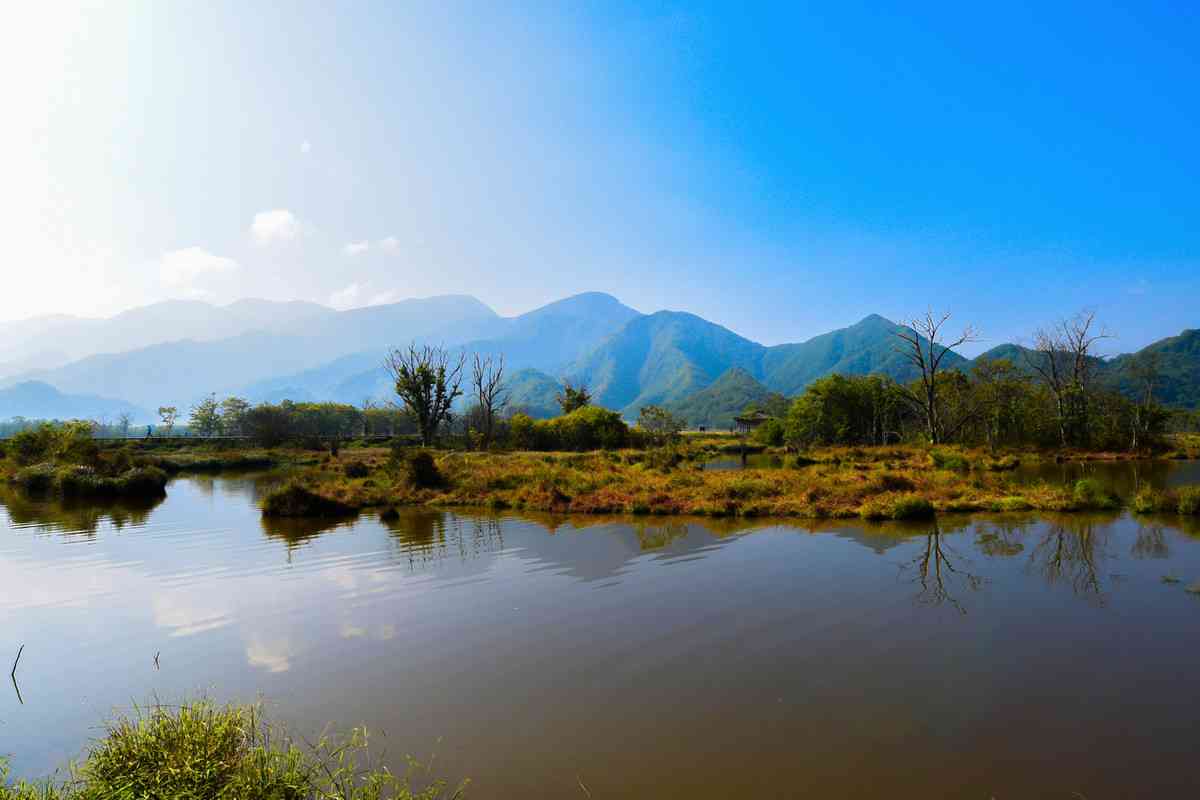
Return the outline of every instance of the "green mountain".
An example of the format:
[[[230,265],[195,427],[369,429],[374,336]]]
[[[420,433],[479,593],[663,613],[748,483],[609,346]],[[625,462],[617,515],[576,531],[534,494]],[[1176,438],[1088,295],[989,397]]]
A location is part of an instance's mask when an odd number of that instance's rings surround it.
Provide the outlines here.
[[[1100,379],[1105,383],[1130,396],[1137,396],[1139,389],[1133,375],[1133,368],[1139,358],[1153,355],[1158,372],[1155,388],[1156,396],[1159,401],[1170,406],[1193,409],[1200,408],[1200,329],[1189,329],[1176,336],[1155,342],[1134,354],[1121,355],[1106,363]]]
[[[901,343],[894,334],[901,327],[875,314],[850,327],[824,334],[802,343],[766,347],[689,313],[663,311],[634,320],[573,367],[570,377],[590,384],[599,403],[632,417],[643,404],[673,404],[709,386],[729,369],[737,368],[772,391],[791,396],[800,393],[811,382],[828,374],[885,374],[903,382],[917,378],[917,371],[897,349]],[[968,364],[966,359],[952,352],[945,357],[945,368]]]
[[[852,326],[815,337],[803,343],[779,345],[768,349],[763,361],[762,378],[766,386],[790,396],[797,394],[816,379],[835,373],[851,375],[884,374],[904,383],[919,377],[919,372],[900,351],[896,332],[902,330],[900,326],[874,313]],[[966,363],[966,359],[952,352],[943,358],[943,368],[952,368]]]
[[[545,373],[532,369],[525,369],[514,373],[504,382],[509,395],[509,409],[513,411],[521,411],[535,418],[547,418],[556,416],[561,412],[556,397],[561,387],[555,379]]]
[[[668,403],[667,409],[683,419],[693,428],[702,426],[712,429],[725,429],[732,426],[734,417],[752,403],[765,407],[786,403],[782,395],[773,392],[744,370],[736,367],[729,369],[708,386],[682,399]]]
[[[589,385],[597,403],[634,417],[640,407],[651,404],[665,404],[685,397],[707,386],[730,367],[739,367],[752,374],[758,373],[765,348],[720,326],[688,313],[662,311],[633,320],[572,368],[570,376]]]

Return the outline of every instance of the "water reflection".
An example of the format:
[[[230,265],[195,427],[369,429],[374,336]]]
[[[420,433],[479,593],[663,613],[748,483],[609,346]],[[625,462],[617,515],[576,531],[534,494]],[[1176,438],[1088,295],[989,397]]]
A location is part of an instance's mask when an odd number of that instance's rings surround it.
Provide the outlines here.
[[[579,773],[598,796],[650,796],[668,775],[685,795],[703,800],[791,787],[805,796],[855,796],[844,776],[863,773],[862,797],[884,784],[901,796],[981,795],[1012,796],[1139,794],[1116,765],[1138,759],[1182,785],[1190,777],[1192,709],[1200,699],[1200,674],[1179,668],[1179,654],[1200,651],[1195,600],[1185,590],[1200,577],[1200,542],[1178,517],[1144,518],[1125,514],[944,516],[934,523],[709,519],[463,513],[413,508],[386,522],[373,514],[337,521],[262,520],[256,503],[274,475],[182,477],[169,486],[167,501],[144,510],[92,506],[92,527],[80,525],[80,509],[1,495],[9,522],[0,528],[0,652],[24,640],[20,692],[0,698],[0,752],[12,752],[19,775],[47,772],[79,752],[108,710],[154,693],[168,699],[200,690],[222,698],[268,698],[301,726],[365,724],[389,732],[388,752],[425,752],[436,741],[448,778],[471,777],[483,797],[572,793]],[[911,766],[911,758],[944,764],[944,785]],[[996,764],[1044,765],[1025,776]],[[1064,754],[1058,745],[1069,736],[1081,746]],[[1127,729],[1157,732],[1130,741]]]
[[[1098,564],[1109,556],[1106,550],[1110,527],[1100,523],[1091,515],[1055,517],[1032,550],[1030,557],[1030,567],[1044,578],[1051,585],[1062,582],[1071,587],[1076,594],[1100,604],[1106,601],[1107,590],[1104,584],[1104,575]]]
[[[116,530],[143,525],[155,508],[163,502],[163,497],[130,499],[66,499],[48,495],[30,494],[0,482],[0,506],[7,514],[10,526],[14,528],[31,528],[39,533],[61,532],[80,535],[87,538],[93,538],[102,527],[110,526]]]
[[[1049,482],[1053,484],[1068,485],[1085,478],[1098,481],[1106,488],[1124,498],[1131,498],[1144,488],[1159,490],[1187,485],[1200,484],[1200,461],[1169,461],[1130,460],[1109,462],[1040,462],[1021,465],[1011,473],[1013,480],[1019,483]]]
[[[970,561],[953,547],[935,522],[926,534],[923,545],[913,560],[903,567],[915,571],[913,582],[919,585],[920,590],[913,599],[919,605],[937,607],[947,603],[960,613],[965,615],[966,609],[961,600],[962,595],[979,589],[985,579],[969,571]]]

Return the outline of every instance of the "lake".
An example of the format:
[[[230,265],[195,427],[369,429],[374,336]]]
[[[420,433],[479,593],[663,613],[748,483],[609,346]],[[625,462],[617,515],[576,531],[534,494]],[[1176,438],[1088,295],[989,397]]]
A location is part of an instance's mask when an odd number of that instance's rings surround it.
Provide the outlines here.
[[[263,699],[273,716],[304,734],[365,723],[397,767],[406,752],[429,761],[443,777],[473,781],[467,797],[968,797],[972,798],[1194,796],[1200,784],[1195,755],[1200,708],[1200,595],[1187,591],[1200,581],[1200,521],[1111,515],[955,517],[918,525],[521,516],[412,511],[387,524],[370,515],[340,523],[270,523],[260,518],[255,501],[275,476],[247,474],[175,479],[159,504],[73,505],[0,492],[0,660],[6,670],[23,642],[17,687],[0,685],[0,753],[10,754],[15,775],[44,775],[80,753],[111,711],[156,697],[167,702],[203,694],[222,701]],[[1170,466],[1149,480],[1175,482],[1180,475]]]

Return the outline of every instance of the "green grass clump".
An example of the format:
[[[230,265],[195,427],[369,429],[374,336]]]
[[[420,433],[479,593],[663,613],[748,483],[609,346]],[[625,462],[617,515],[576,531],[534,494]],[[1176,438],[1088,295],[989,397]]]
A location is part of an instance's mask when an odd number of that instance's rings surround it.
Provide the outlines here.
[[[21,469],[13,478],[13,482],[27,491],[35,492],[56,491],[70,497],[162,497],[165,493],[167,475],[163,470],[152,466],[142,466],[132,467],[117,475],[106,475],[89,466],[77,465],[56,466],[49,463],[43,463]]]
[[[1078,508],[1086,510],[1103,510],[1120,508],[1120,500],[1102,485],[1099,481],[1092,479],[1082,479],[1076,482],[1072,492],[1072,496],[1074,503]]]
[[[1020,459],[1010,455],[992,459],[988,459],[983,462],[985,468],[990,471],[996,472],[1013,470],[1020,466]]]
[[[65,782],[7,783],[7,767],[0,762],[0,800],[384,800],[432,800],[461,796],[461,789],[448,794],[444,782],[434,782],[418,791],[412,788],[410,779],[415,765],[409,764],[409,772],[401,776],[373,764],[366,729],[356,729],[343,738],[324,737],[315,744],[302,748],[282,731],[265,724],[258,706],[219,706],[201,700],[175,708],[156,706],[113,721]]]
[[[963,455],[952,451],[938,450],[934,450],[930,452],[930,458],[934,466],[939,469],[953,470],[957,471],[961,470],[965,470],[969,468],[969,463]]]
[[[1169,510],[1173,504],[1171,498],[1162,492],[1148,488],[1144,488],[1136,494],[1133,503],[1133,507],[1136,512],[1146,514]]]
[[[886,519],[899,520],[932,518],[935,513],[934,505],[927,499],[913,493],[893,493],[874,496],[863,502],[859,509],[859,514],[862,518],[875,520]]]
[[[998,510],[1002,511],[1011,512],[1026,511],[1032,508],[1031,503],[1024,497],[1017,495],[1002,497],[998,503]]]
[[[352,514],[354,510],[348,505],[332,498],[321,495],[298,482],[292,481],[265,495],[262,505],[263,516],[296,517],[332,517]]]

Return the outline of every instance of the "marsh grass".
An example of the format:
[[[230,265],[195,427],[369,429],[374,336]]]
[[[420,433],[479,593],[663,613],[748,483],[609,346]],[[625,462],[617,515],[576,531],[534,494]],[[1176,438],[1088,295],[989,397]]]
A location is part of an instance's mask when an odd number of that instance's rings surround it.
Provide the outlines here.
[[[262,512],[265,516],[288,517],[333,517],[349,515],[355,511],[354,507],[334,497],[324,494],[297,481],[292,480],[268,493],[262,503]]]
[[[1136,512],[1144,514],[1161,513],[1175,513],[1188,516],[1200,515],[1200,486],[1188,486],[1183,488],[1160,491],[1146,488],[1140,491],[1133,500],[1133,507]]]
[[[368,478],[352,478],[341,463],[319,464],[297,475],[296,482],[310,495],[333,501],[348,509],[389,508],[405,505],[494,508],[581,514],[675,514],[726,517],[776,516],[815,519],[919,519],[936,512],[1105,510],[1121,507],[1120,499],[1091,479],[1070,485],[1016,482],[1008,469],[994,470],[986,467],[987,453],[941,449],[938,462],[945,466],[969,465],[964,469],[937,468],[928,448],[895,446],[884,448],[831,448],[808,455],[814,463],[797,469],[706,470],[695,460],[647,454],[639,451],[599,451],[588,453],[501,453],[455,452],[429,453],[440,478],[436,485],[420,485],[385,459],[363,456]]]
[[[371,752],[371,738],[365,728],[357,728],[344,736],[324,735],[314,743],[302,743],[265,721],[259,705],[217,705],[204,700],[177,707],[154,705],[113,720],[79,763],[72,764],[67,779],[9,783],[7,766],[0,761],[0,800],[386,800],[438,800],[461,797],[464,787],[450,791],[444,782],[432,780],[412,759],[405,759],[406,772],[394,773]]]

